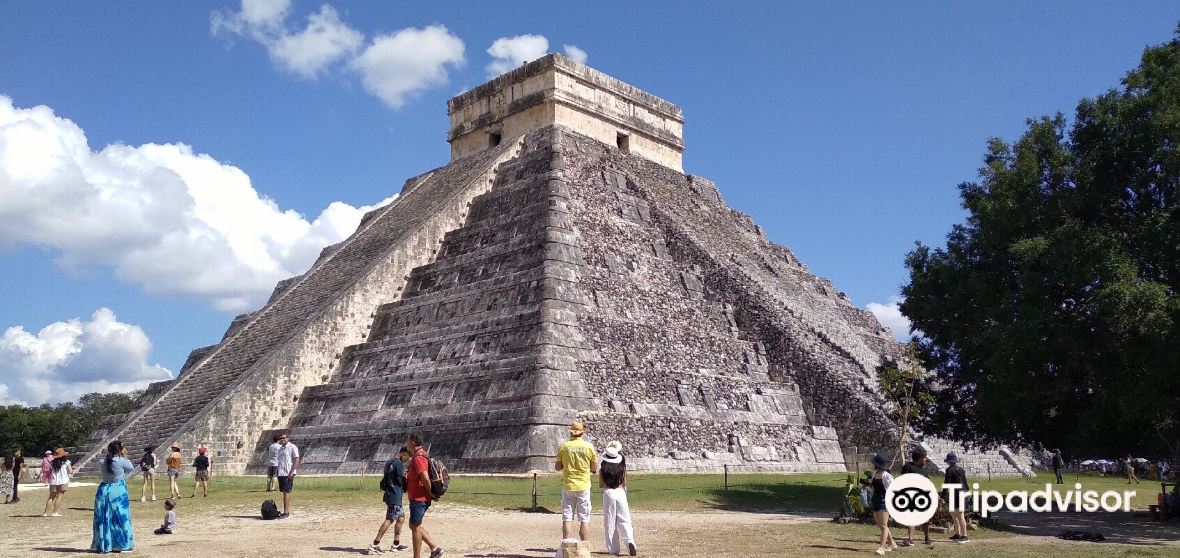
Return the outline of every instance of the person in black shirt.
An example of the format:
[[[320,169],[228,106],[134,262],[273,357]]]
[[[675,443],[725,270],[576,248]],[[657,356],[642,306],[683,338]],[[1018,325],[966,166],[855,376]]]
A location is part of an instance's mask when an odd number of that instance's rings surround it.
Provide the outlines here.
[[[1064,460],[1060,449],[1055,449],[1052,458],[1052,465],[1056,478],[1056,484],[1064,484],[1062,475],[1062,471],[1064,467]]]
[[[902,468],[901,472],[903,475],[912,473],[928,477],[926,470],[927,452],[919,447],[913,450],[911,455],[912,461],[905,463]],[[915,527],[907,526],[907,537],[900,542],[900,546],[912,546]],[[929,522],[922,524],[922,528],[924,535],[924,544],[930,545],[931,543],[929,532]]]
[[[955,534],[948,538],[957,543],[966,543],[970,541],[966,533],[967,529],[965,514],[966,501],[960,491],[955,499],[959,500],[954,503],[955,511],[950,512],[953,521]],[[951,452],[947,454],[945,461],[948,465],[944,473],[944,487],[948,484],[958,484],[963,491],[969,487],[965,471],[958,463],[959,459],[955,453]],[[949,491],[943,488],[943,499],[948,502],[948,508],[950,503]]]
[[[211,476],[210,471],[211,466],[210,459],[206,456],[207,448],[201,446],[198,450],[198,455],[194,460],[192,464],[195,470],[195,481],[193,493],[191,497],[195,499],[198,486],[203,488],[204,497],[208,497],[208,483]]]
[[[12,468],[11,470],[13,477],[12,498],[9,503],[17,503],[20,501],[19,494],[19,486],[24,474],[24,459],[19,448],[13,452],[13,457],[11,461]]]

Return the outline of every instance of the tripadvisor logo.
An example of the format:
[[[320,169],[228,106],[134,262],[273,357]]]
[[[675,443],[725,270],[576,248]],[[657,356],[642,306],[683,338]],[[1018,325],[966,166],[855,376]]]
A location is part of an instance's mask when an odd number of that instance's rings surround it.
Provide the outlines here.
[[[886,491],[885,500],[887,510],[892,518],[900,524],[908,526],[918,526],[924,524],[932,519],[937,509],[938,501],[937,491],[933,483],[925,476],[913,473],[908,473],[899,476],[890,484]]]
[[[1076,483],[1073,490],[1059,492],[1050,484],[1045,484],[1044,489],[1035,491],[1017,490],[1006,493],[992,490],[981,490],[978,483],[972,484],[971,490],[964,490],[960,484],[943,484],[948,496],[948,510],[952,512],[970,510],[986,518],[992,513],[1002,510],[1020,513],[1062,511],[1072,508],[1076,511],[1095,512],[1128,511],[1137,491],[1108,491],[1082,490],[1082,483]],[[933,483],[922,475],[910,473],[898,476],[886,490],[886,506],[892,518],[903,526],[919,526],[931,520],[936,512],[939,500],[938,494]],[[963,501],[970,496],[970,506]]]

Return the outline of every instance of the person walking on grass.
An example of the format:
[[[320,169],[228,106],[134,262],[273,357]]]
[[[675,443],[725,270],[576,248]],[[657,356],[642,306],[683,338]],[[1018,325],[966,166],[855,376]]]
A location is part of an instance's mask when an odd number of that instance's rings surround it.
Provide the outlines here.
[[[904,464],[901,471],[902,474],[916,474],[926,477],[928,476],[926,470],[927,454],[924,449],[918,447],[912,450],[911,457],[911,461]],[[915,530],[915,526],[907,526],[907,536],[901,541],[900,545],[908,547],[914,544],[913,538]],[[928,546],[932,544],[929,533],[930,525],[929,521],[921,525],[924,535],[924,539],[923,544]]]
[[[955,511],[949,511],[953,522],[954,534],[948,539],[956,543],[969,543],[970,539],[967,534],[967,528],[965,512],[966,503],[964,494],[958,491],[957,496],[958,501],[954,503]],[[955,453],[951,452],[946,455],[945,462],[949,465],[944,472],[943,486],[950,484],[957,484],[964,490],[969,487],[965,471],[958,463],[959,459]],[[943,488],[943,500],[948,503],[948,508],[951,503],[949,499],[949,490]]]
[[[183,457],[180,451],[180,447],[178,443],[173,443],[170,448],[170,452],[166,458],[167,475],[169,479],[171,499],[176,499],[180,498],[179,488],[177,483],[181,472]]]
[[[285,519],[289,517],[290,511],[290,496],[300,462],[300,454],[297,446],[290,442],[288,435],[282,434],[279,440],[281,447],[278,457],[276,475],[279,490],[283,496],[283,511],[278,519]]]
[[[434,497],[431,492],[431,482],[429,470],[429,457],[417,434],[408,434],[406,446],[412,456],[407,471],[407,486],[406,491],[410,507],[409,524],[412,534],[413,558],[422,558],[422,548],[423,544],[430,548],[429,558],[438,558],[444,555],[444,549],[437,545],[422,523]]]
[[[211,475],[211,464],[208,456],[206,447],[199,447],[197,456],[192,463],[195,470],[195,480],[193,493],[191,497],[195,499],[198,486],[203,489],[203,497],[208,497],[208,486]]]
[[[158,465],[158,459],[154,453],[154,446],[148,446],[144,448],[144,452],[139,461],[139,466],[143,476],[143,482],[141,488],[141,502],[146,501],[147,490],[150,483],[151,491],[151,501],[156,501],[155,471]]]
[[[8,457],[4,457],[0,466],[0,496],[3,496],[4,504],[9,504],[12,497],[14,485],[13,481],[12,464],[12,459]]]
[[[1138,485],[1140,481],[1136,474],[1135,467],[1135,463],[1132,456],[1129,453],[1125,461],[1127,478],[1128,478],[1127,484],[1129,484],[1133,481]]]
[[[51,466],[51,475],[49,485],[49,494],[42,517],[61,517],[60,508],[62,497],[69,487],[70,478],[73,472],[71,463],[68,458],[69,453],[63,448],[59,447],[53,452],[54,459]]]
[[[19,486],[25,474],[24,459],[20,449],[16,449],[13,453],[13,457],[9,468],[13,476],[11,483],[12,487],[12,503],[17,503],[20,501],[19,492]]]
[[[394,539],[390,551],[404,551],[407,547],[400,542],[400,536],[405,520],[405,513],[402,505],[404,492],[407,485],[407,477],[405,464],[410,458],[410,453],[408,447],[402,447],[397,455],[385,464],[381,484],[386,511],[385,518],[378,531],[373,541],[367,550],[369,554],[383,554],[380,547],[382,539],[390,526],[394,526]]]
[[[879,546],[875,552],[879,556],[896,549],[898,545],[894,542],[889,525],[889,513],[886,506],[886,492],[893,479],[888,470],[888,460],[883,454],[875,454],[872,460],[874,471],[871,477],[872,494],[870,508],[880,532]]]
[[[126,475],[134,471],[135,467],[127,457],[127,450],[119,440],[108,443],[106,457],[100,465],[102,472],[102,480],[97,489],[94,502],[94,514],[91,550],[99,553],[118,552],[127,552],[134,549],[134,540],[131,518],[130,502],[125,480]]]
[[[283,451],[283,447],[279,442],[281,435],[274,435],[272,443],[268,448],[267,486],[266,491],[269,492],[274,491],[275,480],[277,476],[279,452]]]
[[[637,552],[632,525],[626,489],[626,458],[621,452],[621,443],[617,441],[610,441],[601,457],[602,464],[599,469],[599,483],[603,493],[603,508],[606,543],[607,551],[614,555],[619,555],[625,542],[629,556],[636,556]]]
[[[555,463],[555,469],[561,472],[563,477],[562,508],[563,519],[562,530],[563,540],[573,538],[575,530],[582,541],[589,541],[589,519],[591,512],[590,490],[591,486],[590,477],[598,472],[597,450],[583,437],[587,430],[582,421],[574,421],[569,427],[570,439],[562,444],[558,451]]]

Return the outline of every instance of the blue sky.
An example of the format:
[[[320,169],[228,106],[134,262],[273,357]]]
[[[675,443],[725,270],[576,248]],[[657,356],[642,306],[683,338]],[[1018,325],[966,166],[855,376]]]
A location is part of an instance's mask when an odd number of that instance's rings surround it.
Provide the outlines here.
[[[916,240],[937,244],[962,216],[955,185],[975,178],[987,137],[1016,138],[1028,117],[1072,111],[1078,99],[1115,87],[1148,45],[1170,40],[1180,15],[1171,2],[1092,3],[1048,2],[869,4],[617,2],[573,3],[324,3],[274,1],[142,4],[129,11],[93,3],[0,3],[0,331],[0,401],[39,403],[93,390],[128,389],[176,372],[191,348],[216,342],[235,313],[258,306],[275,279],[301,271],[321,246],[347,234],[365,208],[392,196],[406,178],[447,162],[445,99],[488,79],[493,49],[509,67],[545,46],[520,35],[543,35],[551,52],[573,45],[588,55],[588,64],[684,107],[687,172],[715,179],[730,205],[752,215],[772,239],[788,246],[817,274],[828,277],[858,305],[888,304],[906,278],[901,260]]]

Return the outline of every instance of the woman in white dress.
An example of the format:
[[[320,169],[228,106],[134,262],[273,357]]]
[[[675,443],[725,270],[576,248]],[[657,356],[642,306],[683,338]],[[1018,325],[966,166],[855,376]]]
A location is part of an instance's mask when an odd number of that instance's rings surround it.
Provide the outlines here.
[[[68,490],[70,479],[72,475],[72,465],[68,457],[68,452],[63,448],[58,447],[54,452],[49,485],[49,496],[45,505],[43,516],[61,517],[60,506],[63,495]]]

